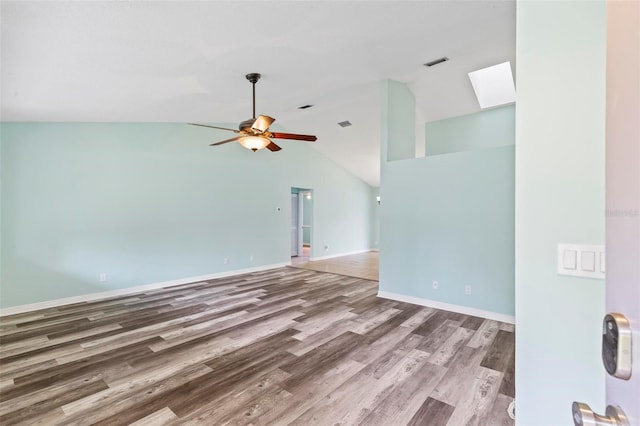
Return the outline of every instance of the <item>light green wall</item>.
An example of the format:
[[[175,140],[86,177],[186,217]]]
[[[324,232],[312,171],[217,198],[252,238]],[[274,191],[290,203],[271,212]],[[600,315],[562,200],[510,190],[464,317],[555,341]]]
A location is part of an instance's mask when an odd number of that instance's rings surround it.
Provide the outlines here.
[[[305,144],[282,141],[283,150],[277,153],[263,151],[252,153],[235,143],[212,149],[208,143],[226,137],[227,133],[180,124],[2,123],[2,261],[1,306],[5,307],[168,280],[286,262],[290,261],[290,187],[314,188],[314,226],[315,256],[365,250],[371,247],[371,187]],[[107,283],[98,282],[101,271],[109,274]]]
[[[0,285],[2,282],[2,278],[3,274],[2,269],[2,243],[3,237],[2,216],[2,183],[4,179],[3,175],[2,158],[2,136],[0,131]],[[1,291],[0,293],[0,299],[1,297]],[[0,301],[0,307],[1,305],[1,299]]]
[[[516,208],[516,411],[519,425],[572,425],[571,404],[573,400],[587,402],[598,412],[604,412],[604,372],[600,359],[601,318],[604,312],[604,281],[561,276],[556,274],[556,248],[558,243],[604,244],[604,144],[605,94],[605,1],[517,1],[517,15]]]
[[[393,293],[478,309],[506,316],[514,316],[514,146],[503,147],[397,161],[382,161],[380,221],[381,231],[380,276],[380,290]],[[393,124],[399,112],[414,118],[413,102],[404,98],[404,88],[397,84],[382,84],[383,113],[381,149],[391,151],[397,140],[404,141],[401,127]],[[465,285],[471,285],[472,294],[465,295]],[[439,290],[434,290],[431,283],[435,280],[439,282]],[[402,96],[393,96],[394,91],[399,91]],[[467,125],[463,118],[457,125]]]
[[[482,111],[472,114],[426,123],[425,128],[425,150],[426,156],[488,148],[515,145],[515,104],[503,107]]]
[[[386,93],[382,100],[388,107],[385,112],[388,117],[387,121],[388,127],[386,137],[390,137],[393,143],[388,144],[386,156],[380,159],[386,158],[389,161],[415,158],[415,100],[413,95],[409,89],[405,84],[391,80],[386,80],[381,84],[387,88]]]
[[[380,195],[380,188],[375,186],[372,190],[371,198],[372,206],[372,234],[370,239],[372,242],[372,248],[379,249],[380,245],[380,210],[381,208],[377,201],[376,197]]]
[[[381,219],[385,268],[381,280],[381,290],[514,316],[514,146],[452,154],[391,163],[387,165],[387,177],[383,183],[385,196]],[[472,285],[472,295],[466,295],[464,291],[466,285]],[[440,282],[438,291],[431,288],[434,280]]]
[[[385,272],[387,268],[387,255],[394,256],[390,251],[382,249],[386,244],[387,236],[383,230],[383,216],[386,209],[393,209],[392,205],[386,201],[385,183],[387,174],[387,164],[392,161],[404,158],[412,158],[415,154],[415,99],[406,85],[399,82],[387,79],[382,81],[380,85],[380,100],[381,104],[380,113],[380,124],[381,128],[380,135],[380,188],[376,191],[372,191],[372,196],[381,195],[381,205],[378,211],[380,224],[379,229],[379,247],[381,248],[379,262],[380,288],[384,285]]]

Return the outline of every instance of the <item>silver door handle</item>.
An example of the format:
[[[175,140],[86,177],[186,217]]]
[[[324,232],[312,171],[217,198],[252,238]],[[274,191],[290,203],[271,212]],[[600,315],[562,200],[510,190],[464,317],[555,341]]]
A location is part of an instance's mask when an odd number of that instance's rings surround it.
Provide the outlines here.
[[[577,402],[573,402],[572,409],[573,418],[575,426],[629,426],[628,419],[620,407],[608,405],[604,416],[594,413],[588,404]]]

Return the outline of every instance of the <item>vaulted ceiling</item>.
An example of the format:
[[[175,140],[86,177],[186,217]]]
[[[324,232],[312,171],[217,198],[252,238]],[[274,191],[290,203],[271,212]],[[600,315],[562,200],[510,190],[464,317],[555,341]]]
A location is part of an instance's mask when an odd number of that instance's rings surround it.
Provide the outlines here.
[[[373,186],[379,184],[380,81],[389,78],[406,83],[416,96],[416,116],[419,128],[426,122],[479,111],[467,72],[509,60],[515,66],[515,1],[469,1],[167,1],[45,2],[1,1],[2,92],[0,113],[3,121],[188,122],[237,123],[251,116],[251,88],[244,75],[254,71],[264,75],[257,88],[257,113],[272,115],[286,131],[314,134],[319,138],[314,147]],[[429,69],[422,64],[445,55],[451,60]],[[349,119],[353,126],[342,128],[336,123]],[[213,142],[203,129],[203,143]],[[308,103],[314,107],[303,110],[297,108]]]

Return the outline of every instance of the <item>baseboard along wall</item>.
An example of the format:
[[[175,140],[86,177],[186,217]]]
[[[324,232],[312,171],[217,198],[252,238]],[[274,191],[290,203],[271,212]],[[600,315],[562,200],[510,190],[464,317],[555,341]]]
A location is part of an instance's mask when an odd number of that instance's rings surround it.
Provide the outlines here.
[[[42,309],[46,309],[65,305],[93,301],[118,296],[141,292],[160,288],[169,287],[201,281],[204,281],[255,272],[284,267],[290,265],[290,263],[278,263],[256,267],[222,272],[167,281],[113,290],[63,298],[6,308],[0,308],[0,317],[28,312]]]
[[[364,249],[366,250],[361,250],[345,253],[344,253],[329,255],[314,257],[310,257],[309,260],[311,261],[315,261],[331,259],[333,258],[340,257],[348,256],[357,254],[366,253],[375,250],[369,249]]]
[[[403,302],[459,313],[493,320],[511,324],[515,324],[515,316],[497,313],[464,306],[456,305],[443,302],[426,299],[413,296],[409,296],[385,291],[378,291],[378,297]]]

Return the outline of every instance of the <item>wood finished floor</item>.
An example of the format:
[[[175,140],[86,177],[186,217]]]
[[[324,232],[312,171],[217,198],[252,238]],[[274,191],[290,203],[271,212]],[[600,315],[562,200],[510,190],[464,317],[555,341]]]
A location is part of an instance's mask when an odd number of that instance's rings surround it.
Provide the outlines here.
[[[372,251],[361,253],[324,260],[301,262],[292,257],[292,266],[294,267],[349,276],[367,279],[368,280],[379,281],[379,253]]]
[[[493,321],[377,298],[377,282],[301,269],[283,268],[273,270],[169,288],[93,302],[82,303],[0,318],[0,423],[53,425],[120,424],[151,425],[169,424],[298,425],[513,425],[505,410],[514,397],[514,326]]]

